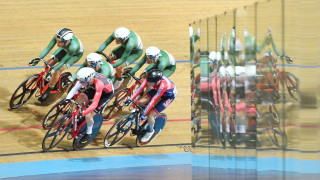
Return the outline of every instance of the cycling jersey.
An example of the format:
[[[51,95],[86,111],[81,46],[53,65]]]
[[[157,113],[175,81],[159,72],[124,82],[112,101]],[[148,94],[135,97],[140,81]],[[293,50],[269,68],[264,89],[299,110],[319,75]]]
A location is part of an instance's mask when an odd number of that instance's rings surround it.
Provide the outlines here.
[[[96,71],[99,73],[110,79],[113,83],[115,79],[115,74],[114,69],[111,64],[103,60],[100,68],[99,71]],[[72,79],[76,80],[77,76],[78,71],[84,67],[87,67],[87,61],[84,61],[84,62],[76,72],[72,75]]]
[[[144,114],[146,114],[154,107],[156,102],[162,97],[171,97],[174,99],[177,93],[177,91],[175,86],[173,82],[171,82],[168,78],[164,77],[162,77],[159,84],[154,86],[152,88],[158,92],[153,96],[151,100],[147,106],[144,111]],[[147,80],[145,79],[142,83],[140,87],[136,90],[131,98],[132,101],[140,94],[147,85]],[[166,103],[170,104],[172,101],[171,99],[170,103],[169,101]]]
[[[126,63],[126,67],[127,66],[131,64],[137,60],[142,54],[143,50],[143,46],[142,41],[139,35],[132,31],[130,31],[130,36],[126,43],[119,46],[112,51],[115,58],[113,59],[121,59],[114,63],[113,66],[115,68],[123,64],[124,63]],[[115,41],[114,34],[111,34],[103,44],[99,47],[98,51],[102,52],[114,39]]]
[[[74,35],[69,45],[65,47],[61,47],[59,48],[53,53],[51,58],[55,58],[61,51],[65,51],[65,55],[62,57],[63,58],[58,60],[59,62],[60,63],[56,65],[53,70],[56,72],[57,71],[64,65],[68,68],[78,61],[82,57],[83,53],[83,46],[80,40],[75,36]],[[55,45],[57,41],[55,37],[55,35],[47,47],[43,50],[39,56],[40,59],[44,58],[51,50]]]
[[[111,80],[102,75],[103,74],[96,73],[96,74],[94,77],[94,83],[86,88],[86,89],[91,88],[93,88],[95,91],[92,104],[81,114],[84,116],[91,112],[96,108],[97,108],[100,103],[99,102],[102,95],[102,94],[109,93],[113,93],[114,91],[113,86]],[[71,99],[81,87],[83,87],[79,81],[78,81],[68,94],[66,98],[67,99]]]
[[[152,63],[143,71],[146,72],[151,69],[158,69],[162,71],[164,76],[168,78],[169,77],[175,72],[176,66],[176,62],[174,58],[171,54],[166,51],[162,50],[160,50],[161,55],[156,63]],[[132,74],[133,74],[139,70],[147,61],[146,60],[146,55],[144,55],[144,56],[141,60],[130,72]]]

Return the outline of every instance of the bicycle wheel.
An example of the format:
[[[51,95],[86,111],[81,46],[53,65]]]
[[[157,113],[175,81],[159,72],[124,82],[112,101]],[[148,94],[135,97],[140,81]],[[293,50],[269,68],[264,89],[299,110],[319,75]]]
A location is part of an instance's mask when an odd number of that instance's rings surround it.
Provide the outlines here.
[[[71,115],[67,114],[69,115],[64,115],[64,116],[60,118],[56,121],[54,123],[49,129],[44,138],[42,143],[42,147],[43,151],[46,151],[51,149],[61,142],[61,141],[66,135],[68,133],[72,123],[71,122]]]
[[[129,94],[130,90],[129,88],[124,88],[126,89],[122,89],[113,94],[110,100],[110,106],[109,104],[105,106],[102,112],[104,121],[107,121],[115,117],[116,116],[123,110],[124,106],[123,102],[125,99]]]
[[[291,97],[298,102],[299,102],[301,95],[301,93],[299,89],[299,82],[298,78],[295,77],[292,73],[288,72],[286,72],[286,81],[285,81],[287,89]]]
[[[51,92],[49,97],[43,102],[41,102],[41,105],[46,106],[47,106],[53,103],[61,97],[68,88],[64,85],[64,83],[68,78],[72,74],[69,72],[65,72],[61,74],[60,77],[59,83],[57,83]]]
[[[70,107],[71,102],[68,104],[64,106],[61,105],[62,102],[65,101],[65,98],[64,98],[54,105],[49,111],[45,117],[42,124],[43,129],[47,130],[48,129],[50,128],[55,121],[61,117],[66,114],[69,114],[71,110]]]
[[[35,74],[25,79],[27,80],[23,81],[15,91],[12,96],[9,102],[9,105],[11,109],[16,109],[18,108],[27,102],[35,92],[36,91],[38,87],[37,85],[37,81],[40,76],[39,74]]]
[[[102,125],[103,119],[101,114],[97,114],[93,117],[94,121],[94,124],[92,129],[92,133],[91,136],[86,143],[82,144],[78,141],[82,138],[82,136],[78,136],[80,137],[74,139],[73,144],[73,149],[76,150],[80,150],[87,146],[96,136],[98,133]],[[84,125],[79,132],[84,134],[87,127],[88,126]]]
[[[275,146],[282,148],[285,148],[287,144],[287,137],[284,128],[281,128],[280,124],[280,120],[277,112],[275,108],[272,110],[271,111],[272,107],[271,106],[270,111],[265,114],[265,118],[267,119],[266,126],[266,132],[268,133],[269,137]]]
[[[113,125],[108,132],[105,137],[104,142],[105,147],[109,147],[114,145],[121,141],[124,137],[131,129],[134,123],[134,118],[132,114],[128,114],[124,116]]]

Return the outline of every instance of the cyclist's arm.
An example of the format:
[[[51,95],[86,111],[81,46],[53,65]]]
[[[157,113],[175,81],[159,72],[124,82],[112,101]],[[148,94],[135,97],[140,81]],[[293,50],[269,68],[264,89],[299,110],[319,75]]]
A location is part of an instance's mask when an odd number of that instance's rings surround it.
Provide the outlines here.
[[[103,82],[97,79],[94,79],[95,87],[95,91],[96,91],[94,96],[92,104],[81,114],[84,116],[92,112],[96,108],[97,108],[99,102],[102,94],[103,86],[104,86]]]
[[[70,91],[67,96],[66,99],[70,99],[73,98],[73,97],[76,93],[82,86],[80,82],[78,81],[75,85]]]
[[[171,64],[170,65],[170,60],[168,59],[161,59],[161,58],[160,56],[159,62],[158,69],[162,71],[162,73],[165,69],[166,68],[170,66]]]
[[[114,64],[113,65],[114,69],[115,68],[123,64],[129,56],[131,53],[134,47],[134,41],[129,41],[132,39],[129,39],[126,46],[125,50],[120,59]]]
[[[72,79],[75,80],[77,78],[77,74],[80,69],[84,67],[87,67],[86,61],[84,61],[84,62],[76,72],[72,75]]]
[[[109,65],[109,63],[105,62],[102,64],[101,65],[101,69],[100,67],[99,73],[110,79],[111,79],[115,76],[114,75],[112,72],[113,69],[110,70],[108,67]],[[110,66],[111,68],[111,65]]]
[[[156,94],[154,95],[149,103],[145,109],[144,112],[145,115],[149,113],[148,112],[155,106],[155,104],[167,90],[168,86],[169,85],[165,85],[164,83],[162,83],[159,88]]]
[[[99,47],[98,51],[101,52],[114,40],[113,32],[106,40],[106,41],[102,43],[103,44]]]
[[[139,70],[146,62],[146,57],[145,55],[135,67],[134,65],[134,68],[129,72],[132,74],[133,74]]]
[[[47,47],[43,50],[39,56],[40,59],[44,58],[51,50],[51,49],[55,46],[56,42],[55,36],[50,42]]]
[[[134,93],[131,98],[131,101],[133,101],[143,90],[146,86],[147,84],[147,80],[145,79],[140,86]]]

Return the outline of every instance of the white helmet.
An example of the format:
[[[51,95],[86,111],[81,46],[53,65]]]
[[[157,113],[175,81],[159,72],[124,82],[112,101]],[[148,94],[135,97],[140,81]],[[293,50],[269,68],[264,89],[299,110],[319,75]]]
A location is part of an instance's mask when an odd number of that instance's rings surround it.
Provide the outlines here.
[[[130,31],[126,28],[122,27],[117,28],[114,32],[114,37],[115,39],[120,41],[123,42],[129,39],[130,35]]]
[[[191,25],[189,25],[189,33],[190,39],[193,35],[193,29]]]
[[[229,59],[228,54],[228,52],[224,52],[224,60],[228,60]]]
[[[243,44],[242,43],[238,38],[235,43],[235,51],[243,51]]]
[[[221,66],[219,70],[220,75],[223,77],[225,77],[227,73],[226,70],[227,69],[223,66]]]
[[[227,75],[229,78],[233,78],[235,75],[235,73],[233,67],[229,65],[228,67],[227,65],[226,71]]]
[[[55,36],[56,40],[61,42],[65,43],[73,38],[73,34],[72,30],[71,30],[67,28],[61,28],[63,29],[59,29],[56,34]]]
[[[236,76],[245,76],[246,71],[246,67],[242,66],[236,66],[235,69]]]
[[[161,52],[160,51],[157,47],[153,46],[151,46],[147,48],[145,53],[148,59],[152,60],[156,60],[157,59],[161,56]]]
[[[102,60],[103,60],[101,56],[99,54],[95,53],[91,53],[87,56],[86,61],[88,66],[89,65],[94,68],[98,65],[101,64],[102,64]]]
[[[213,51],[211,53],[210,51],[209,57],[209,61],[212,62],[215,60],[216,60],[216,53],[217,52]]]
[[[251,66],[247,66],[246,71],[246,75],[249,76],[255,76],[256,74],[256,66],[254,65],[249,65]]]
[[[97,72],[93,69],[89,67],[84,67],[80,69],[77,74],[77,79],[81,82],[85,83],[88,82],[93,79],[96,73]]]

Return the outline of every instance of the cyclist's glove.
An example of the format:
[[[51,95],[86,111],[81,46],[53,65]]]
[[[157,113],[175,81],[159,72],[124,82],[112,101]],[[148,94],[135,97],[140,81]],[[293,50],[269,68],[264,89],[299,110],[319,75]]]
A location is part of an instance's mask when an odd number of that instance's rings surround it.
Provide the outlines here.
[[[40,60],[37,58],[33,58],[35,59],[30,60],[28,64],[34,66],[38,64]]]
[[[132,101],[129,99],[127,100],[126,101],[125,99],[124,104],[128,106]]]
[[[140,117],[141,121],[145,120],[146,119],[146,115],[144,114],[143,113]]]

